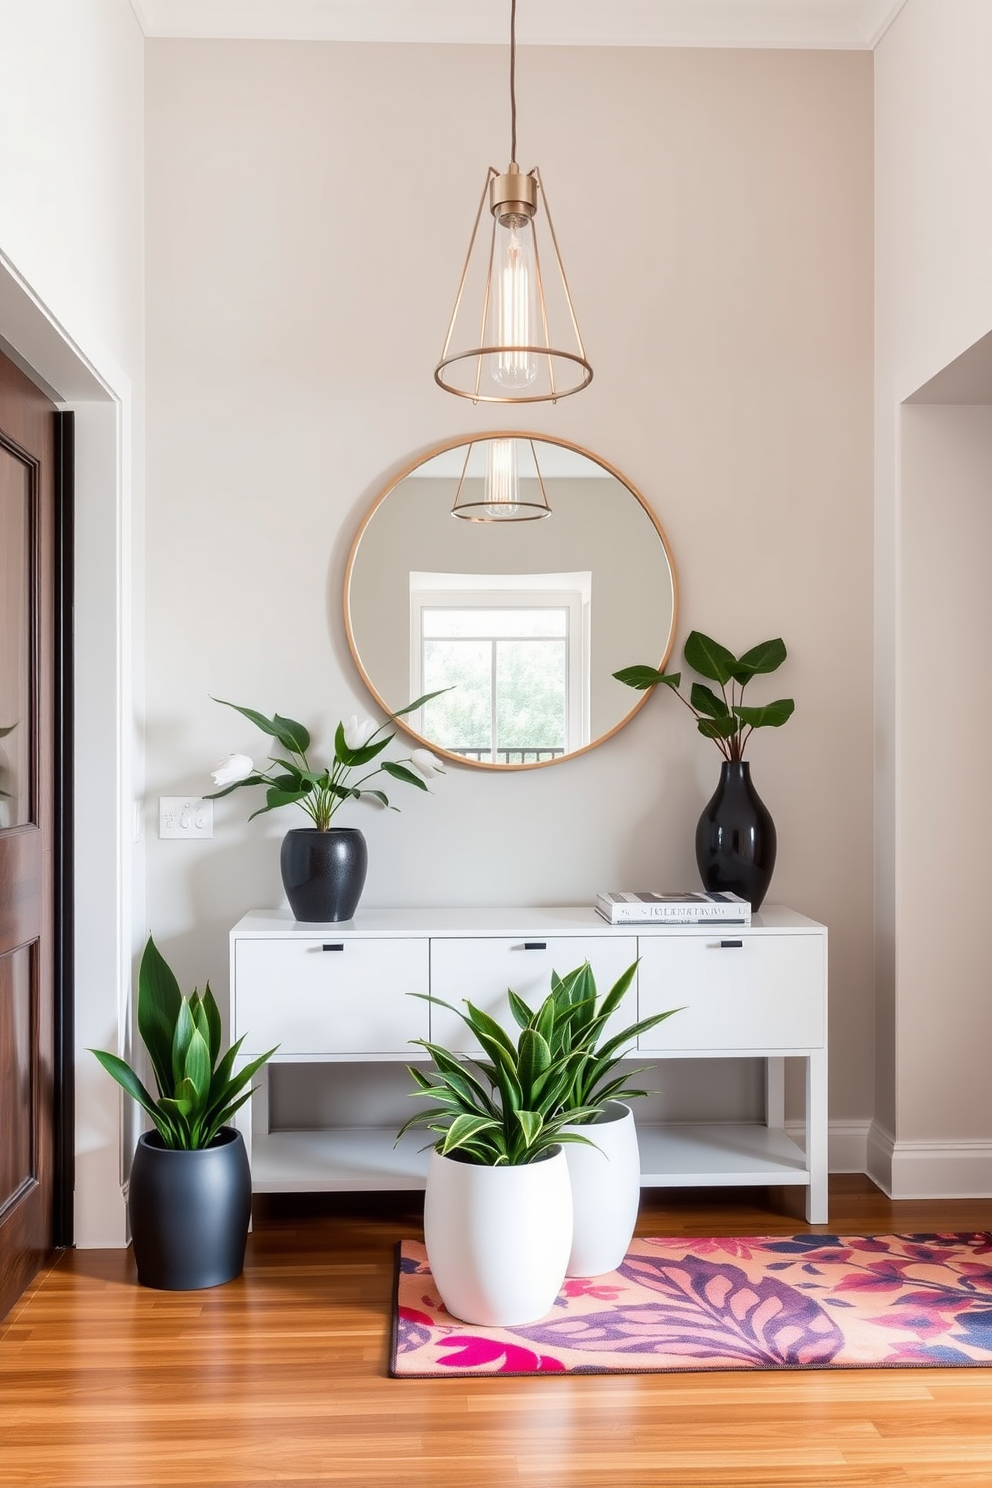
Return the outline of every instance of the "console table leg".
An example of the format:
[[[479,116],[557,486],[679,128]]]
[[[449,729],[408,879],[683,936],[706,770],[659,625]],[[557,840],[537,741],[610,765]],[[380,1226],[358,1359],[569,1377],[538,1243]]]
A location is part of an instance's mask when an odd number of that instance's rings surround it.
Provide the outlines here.
[[[810,1176],[806,1213],[807,1221],[814,1224],[828,1223],[828,1140],[827,1063],[825,1051],[818,1051],[807,1056],[806,1101],[806,1158]]]

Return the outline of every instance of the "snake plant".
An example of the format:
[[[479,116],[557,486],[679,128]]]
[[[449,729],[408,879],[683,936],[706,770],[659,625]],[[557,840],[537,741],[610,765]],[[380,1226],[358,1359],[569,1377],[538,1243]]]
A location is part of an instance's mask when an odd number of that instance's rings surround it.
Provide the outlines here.
[[[234,1066],[244,1035],[220,1057],[222,1035],[220,1014],[208,983],[202,996],[196,989],[188,998],[181,993],[176,977],[149,936],[138,971],[137,1024],[154,1073],[159,1099],[155,1099],[125,1060],[108,1051],[92,1050],[99,1062],[150,1117],[167,1149],[198,1150],[207,1147],[251,1095],[250,1080],[276,1049],[260,1054],[235,1075]]]
[[[551,991],[535,1012],[514,991],[509,993],[511,1011],[520,1029],[516,1039],[488,1014],[467,1000],[464,1011],[431,994],[413,994],[456,1013],[472,1032],[482,1051],[481,1058],[457,1054],[427,1039],[412,1040],[428,1052],[435,1067],[427,1074],[415,1066],[407,1067],[416,1087],[411,1095],[433,1100],[435,1104],[406,1121],[398,1136],[418,1126],[436,1134],[436,1150],[477,1166],[520,1165],[538,1160],[557,1144],[571,1141],[590,1145],[585,1138],[562,1128],[594,1122],[607,1101],[647,1094],[627,1087],[627,1075],[612,1077],[614,1069],[637,1036],[670,1015],[667,1011],[642,1020],[597,1046],[605,1024],[619,1004],[637,972],[635,961],[598,1005],[594,978],[588,962],[563,978],[553,974]]]

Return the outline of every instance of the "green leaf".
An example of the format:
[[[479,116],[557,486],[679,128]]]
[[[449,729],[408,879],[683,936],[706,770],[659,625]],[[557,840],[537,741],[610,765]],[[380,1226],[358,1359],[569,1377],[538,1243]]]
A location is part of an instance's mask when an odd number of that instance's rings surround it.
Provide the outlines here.
[[[519,1125],[527,1146],[532,1146],[543,1130],[544,1122],[542,1115],[538,1112],[531,1110],[518,1110],[513,1113]]]
[[[632,1041],[683,1009],[674,1008],[638,1021],[614,1036],[597,1053],[603,1059],[607,1059],[625,1049]]]
[[[383,771],[392,777],[405,783],[414,785],[425,791],[428,789],[425,780],[401,764],[389,761],[384,761],[381,767]]]
[[[202,1003],[206,1016],[211,1069],[213,1070],[220,1055],[222,1040],[222,1022],[219,1010],[208,981],[205,986]]]
[[[480,1037],[487,1036],[515,1060],[517,1051],[510,1037],[496,1020],[483,1010],[478,1008],[466,999],[467,1012],[461,1015],[470,1028]]]
[[[760,707],[735,707],[734,711],[738,718],[752,728],[769,727],[780,727],[792,716],[795,706],[794,699],[782,699]]]
[[[173,1037],[183,1000],[177,980],[150,935],[141,958],[138,977],[137,1016],[139,1033],[150,1059],[160,1095],[170,1094],[173,1087],[172,1064]]]
[[[317,772],[305,770],[294,762],[285,760],[280,757],[272,758],[272,763],[280,768],[284,773],[274,777],[270,777],[268,783],[284,788],[302,788],[302,782],[307,782],[312,786],[318,786],[323,783],[326,772]]]
[[[292,752],[301,755],[305,755],[311,744],[311,735],[304,725],[294,720],[282,716],[277,713],[273,715],[274,734],[281,744]]]
[[[697,729],[705,737],[712,739],[726,739],[734,737],[739,732],[739,721],[732,715],[727,718],[720,720],[704,718],[697,720]]]
[[[249,1083],[255,1074],[277,1050],[278,1045],[252,1060],[237,1073],[232,1075],[221,1085],[211,1081],[207,1115],[212,1119],[219,1107],[228,1103]],[[240,1047],[241,1039],[235,1047]]]
[[[189,1117],[198,1106],[196,1087],[188,1077],[184,1077],[177,1085],[175,1096],[172,1100],[164,1100],[161,1105],[176,1109],[185,1117]]]
[[[419,1087],[418,1091],[412,1092],[413,1095],[433,1091],[434,1087],[433,1083],[429,1076],[416,1066],[408,1065],[407,1072]]]
[[[523,1029],[531,1025],[534,1015],[526,1003],[512,989],[508,989],[507,994],[511,1013],[518,1026]]]
[[[233,1101],[222,1110],[212,1117],[208,1116],[201,1130],[199,1141],[201,1146],[209,1146],[221,1128],[229,1124],[233,1116],[250,1098],[254,1092],[254,1088],[249,1088],[238,1099]]]
[[[384,792],[377,789],[370,789],[357,792],[360,798],[364,798],[370,796],[377,800],[384,808],[389,809],[389,802]]]
[[[138,1077],[126,1062],[115,1054],[95,1049],[90,1049],[102,1066],[146,1112],[153,1120],[157,1119],[157,1107],[156,1102]]]
[[[716,681],[722,686],[733,678],[736,659],[729,650],[702,633],[694,630],[687,637],[683,652],[686,662],[704,677]]]
[[[498,1127],[499,1123],[490,1118],[465,1114],[455,1118],[446,1132],[439,1150],[444,1154],[457,1150],[467,1144],[473,1137]]]
[[[590,1057],[601,1032],[621,1003],[633,980],[639,962],[635,960],[621,975],[602,1001],[594,1017],[582,1028],[582,1046],[589,1051]]]
[[[334,797],[341,800],[356,799],[360,798],[361,792],[353,787],[345,787],[335,783],[328,783],[326,790]]]
[[[168,1098],[159,1102],[160,1119],[167,1124],[172,1138],[170,1145],[182,1150],[190,1150],[192,1138],[188,1119],[188,1103],[178,1098]]]
[[[209,1045],[199,1028],[195,1028],[186,1051],[185,1060],[185,1080],[192,1087],[194,1108],[200,1108],[206,1105],[210,1088],[211,1068]]]
[[[454,689],[451,687],[446,687],[426,694],[418,698],[404,707],[389,715],[391,718],[395,719],[415,711],[433,699],[441,695],[445,692]]]
[[[292,804],[300,800],[311,792],[311,788],[308,783],[304,788],[296,789],[286,789],[279,786],[270,786],[266,793],[266,809],[271,810],[285,805]]]
[[[297,753],[304,753],[310,743],[310,735],[304,726],[294,720],[282,717],[277,714],[271,719],[253,709],[244,707],[218,698],[212,699],[239,712],[266,734],[277,739],[285,748]]]
[[[184,998],[181,1003],[179,1013],[174,1027],[171,1060],[172,1081],[168,1093],[163,1089],[162,1094],[174,1094],[184,1077],[186,1053],[195,1031],[195,1025],[189,1002]]]
[[[551,1051],[547,1040],[537,1030],[526,1029],[520,1034],[517,1073],[524,1103],[529,1103],[529,1095],[537,1078],[548,1070],[552,1063]]]
[[[255,773],[231,784],[217,791],[205,794],[204,799],[218,799],[228,795],[239,788],[265,783],[265,778],[261,774]]]
[[[335,732],[335,757],[346,767],[351,768],[363,765],[376,758],[396,735],[388,734],[376,741],[374,734],[371,740],[361,747],[353,749],[347,745],[343,723],[339,723]]]
[[[681,673],[665,674],[658,670],[646,665],[633,665],[616,671],[612,675],[627,686],[640,690],[646,690],[658,685],[667,685],[676,690],[680,684]]]
[[[554,994],[549,994],[535,1016],[532,1026],[539,1035],[548,1042],[550,1048],[555,1039],[556,1029],[560,1030],[562,1025],[558,1017],[559,1007]]]
[[[693,683],[690,692],[690,704],[698,712],[716,719],[725,719],[731,717],[731,711],[724,699],[720,697],[709,687],[700,683]]]
[[[449,1114],[443,1107],[431,1110],[418,1112],[403,1123],[397,1133],[394,1146],[408,1130],[424,1128],[440,1132],[446,1131],[450,1120]]]
[[[759,644],[741,655],[737,662],[738,673],[743,672],[749,676],[773,672],[785,661],[787,654],[785,645],[780,637]],[[737,681],[746,680],[738,675]]]

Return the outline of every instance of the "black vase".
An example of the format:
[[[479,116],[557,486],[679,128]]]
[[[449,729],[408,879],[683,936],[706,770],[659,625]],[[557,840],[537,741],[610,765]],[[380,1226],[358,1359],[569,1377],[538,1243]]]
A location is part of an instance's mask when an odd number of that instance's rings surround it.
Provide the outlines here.
[[[334,922],[350,920],[355,913],[365,882],[368,861],[367,846],[362,833],[357,828],[333,828],[326,831],[314,829],[292,829],[286,835],[281,846],[280,863],[283,883],[295,920],[306,922]]]
[[[224,1126],[212,1146],[194,1151],[168,1149],[157,1132],[146,1133],[138,1138],[128,1189],[128,1212],[139,1282],[148,1287],[167,1290],[186,1290],[217,1286],[242,1274],[251,1210],[251,1174],[243,1138],[238,1130]]]
[[[769,813],[752,785],[749,761],[727,761],[722,766],[718,787],[699,819],[696,832],[696,859],[703,886],[710,891],[732,892],[749,901],[754,910],[758,909],[766,894],[775,864],[777,841],[775,826]]]

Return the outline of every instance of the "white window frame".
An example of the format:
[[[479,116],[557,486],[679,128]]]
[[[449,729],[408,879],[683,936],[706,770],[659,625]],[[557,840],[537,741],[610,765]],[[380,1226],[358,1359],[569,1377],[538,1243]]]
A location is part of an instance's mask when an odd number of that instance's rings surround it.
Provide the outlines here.
[[[426,689],[423,680],[423,610],[434,608],[480,609],[565,608],[567,613],[566,661],[566,714],[565,755],[581,748],[590,742],[591,572],[524,574],[475,574],[410,571],[410,673],[411,697],[420,696]],[[423,733],[420,711],[409,718],[416,731]]]

